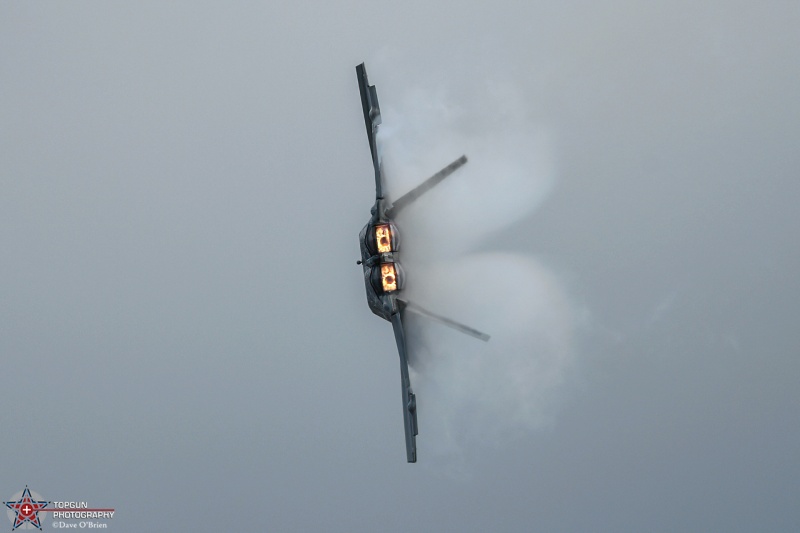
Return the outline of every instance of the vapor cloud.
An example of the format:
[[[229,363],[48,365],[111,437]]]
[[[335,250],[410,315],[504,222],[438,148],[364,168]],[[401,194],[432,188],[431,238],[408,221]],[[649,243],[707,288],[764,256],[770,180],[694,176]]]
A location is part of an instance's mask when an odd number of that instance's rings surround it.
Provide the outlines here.
[[[409,317],[408,325],[412,354],[412,383],[417,393],[420,422],[420,444],[433,453],[458,457],[471,444],[498,445],[515,434],[542,425],[550,415],[552,402],[570,361],[571,315],[568,302],[554,275],[532,257],[515,251],[482,251],[498,232],[514,232],[514,223],[531,213],[545,199],[553,184],[552,156],[547,135],[528,119],[522,97],[511,84],[492,82],[467,91],[452,91],[445,87],[419,89],[409,88],[397,105],[382,104],[384,124],[381,130],[384,165],[392,200],[464,153],[470,162],[400,214],[401,258],[407,272],[407,297],[424,307],[491,334],[487,344],[420,317]]]

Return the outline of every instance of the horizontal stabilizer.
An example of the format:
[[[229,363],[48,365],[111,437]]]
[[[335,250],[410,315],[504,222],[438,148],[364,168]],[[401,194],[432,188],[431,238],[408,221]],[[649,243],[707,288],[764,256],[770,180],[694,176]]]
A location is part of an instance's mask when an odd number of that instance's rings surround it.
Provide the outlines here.
[[[438,315],[427,310],[414,303],[404,300],[398,300],[405,305],[405,310],[413,312],[421,316],[428,318],[485,342],[488,342],[491,336],[487,334],[445,317]]]
[[[442,181],[448,176],[467,162],[467,157],[463,154],[462,156],[441,170],[407,193],[396,200],[393,204],[386,212],[387,217],[392,218],[401,210]]]

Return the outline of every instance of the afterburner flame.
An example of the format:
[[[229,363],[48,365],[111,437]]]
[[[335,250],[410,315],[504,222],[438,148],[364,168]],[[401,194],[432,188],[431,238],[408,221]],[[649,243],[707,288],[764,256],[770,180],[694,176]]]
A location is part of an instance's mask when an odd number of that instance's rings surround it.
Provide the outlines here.
[[[378,251],[380,253],[386,253],[391,252],[392,239],[391,230],[389,225],[379,225],[375,227],[375,234]]]
[[[384,292],[396,291],[398,288],[396,271],[393,263],[383,263],[381,266],[381,281]]]

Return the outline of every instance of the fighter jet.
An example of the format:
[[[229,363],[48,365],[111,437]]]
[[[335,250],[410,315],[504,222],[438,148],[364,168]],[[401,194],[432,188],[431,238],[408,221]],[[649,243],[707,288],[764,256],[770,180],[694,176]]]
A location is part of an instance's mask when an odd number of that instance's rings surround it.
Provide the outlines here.
[[[488,335],[452,320],[426,310],[401,296],[405,282],[405,274],[399,262],[399,232],[394,220],[399,212],[450,175],[467,162],[466,156],[462,156],[414,188],[392,202],[387,199],[386,186],[377,138],[378,127],[381,123],[381,115],[375,86],[369,84],[365,67],[363,63],[356,67],[357,76],[368,140],[375,173],[376,199],[371,211],[371,217],[359,234],[361,259],[356,263],[362,265],[366,290],[367,301],[372,312],[382,318],[391,322],[400,358],[401,382],[407,458],[408,463],[416,462],[416,436],[418,432],[416,397],[412,390],[409,375],[408,350],[404,325],[406,312],[412,312],[433,320],[484,341],[488,341]]]

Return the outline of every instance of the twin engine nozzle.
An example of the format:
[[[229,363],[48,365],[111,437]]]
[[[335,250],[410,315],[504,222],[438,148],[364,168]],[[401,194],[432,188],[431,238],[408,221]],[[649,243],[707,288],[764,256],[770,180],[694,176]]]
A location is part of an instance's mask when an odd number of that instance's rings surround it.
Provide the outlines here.
[[[400,265],[394,255],[399,250],[399,233],[395,224],[391,222],[375,224],[366,234],[366,245],[371,256],[380,258],[379,262],[373,266],[370,275],[371,284],[378,294],[392,293],[402,289],[404,282],[404,274]]]

